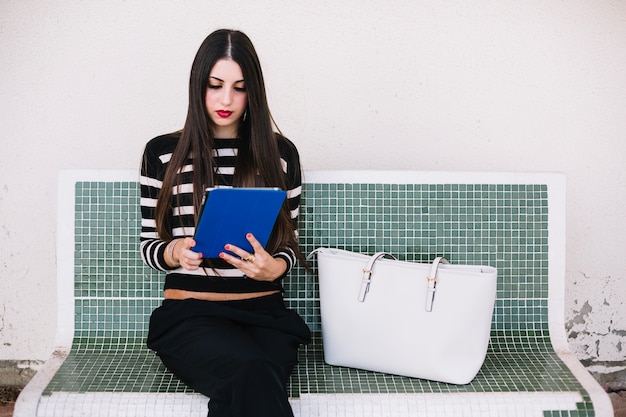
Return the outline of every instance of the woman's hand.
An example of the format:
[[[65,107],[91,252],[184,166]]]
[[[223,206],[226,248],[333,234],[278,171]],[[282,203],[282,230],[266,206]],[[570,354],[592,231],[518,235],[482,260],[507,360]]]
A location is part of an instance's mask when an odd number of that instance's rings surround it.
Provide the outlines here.
[[[195,252],[190,249],[196,245],[195,240],[189,237],[181,239],[177,239],[171,243],[175,245],[172,251],[172,255],[173,261],[177,263],[186,270],[197,270],[203,261],[203,254]]]
[[[283,275],[288,267],[284,259],[275,258],[267,252],[250,232],[245,236],[252,246],[254,253],[250,253],[236,246],[229,244],[225,245],[224,249],[235,254],[236,256],[223,252],[219,256],[224,260],[242,271],[247,277],[261,281],[272,281]]]

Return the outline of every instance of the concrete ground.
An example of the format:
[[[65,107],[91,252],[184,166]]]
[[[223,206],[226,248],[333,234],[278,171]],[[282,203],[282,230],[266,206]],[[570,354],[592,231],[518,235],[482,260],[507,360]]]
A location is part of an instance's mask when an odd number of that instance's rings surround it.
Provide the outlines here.
[[[13,404],[9,404],[5,405],[0,405],[0,417],[12,417],[13,411]]]
[[[626,417],[626,391],[620,391],[618,392],[614,392],[609,394],[613,405],[615,417]],[[1,414],[0,417],[4,417]]]
[[[13,409],[14,403],[20,391],[20,388],[15,386],[0,386],[0,417],[11,417],[13,413]]]

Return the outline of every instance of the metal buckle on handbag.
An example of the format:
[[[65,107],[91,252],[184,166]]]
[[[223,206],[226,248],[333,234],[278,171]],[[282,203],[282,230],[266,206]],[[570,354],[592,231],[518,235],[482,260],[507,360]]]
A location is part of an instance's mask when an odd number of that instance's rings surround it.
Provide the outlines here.
[[[396,258],[392,255],[388,253],[384,252],[379,252],[371,256],[366,266],[363,270],[362,284],[359,292],[358,299],[359,302],[364,302],[366,294],[369,290],[371,281],[371,276],[373,272],[373,267],[375,262],[379,259],[383,257],[388,256],[395,260]]]
[[[428,285],[427,292],[427,296],[425,310],[428,312],[432,312],[433,305],[436,288],[437,280],[437,273],[440,262],[445,264],[449,263],[447,259],[443,257],[437,257],[433,262],[429,276],[427,278]]]

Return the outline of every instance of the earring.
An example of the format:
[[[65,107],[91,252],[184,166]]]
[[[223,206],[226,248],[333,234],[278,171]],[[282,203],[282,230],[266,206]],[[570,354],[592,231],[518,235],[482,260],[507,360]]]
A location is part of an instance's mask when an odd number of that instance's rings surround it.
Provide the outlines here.
[[[247,109],[246,109],[242,118],[242,121],[246,121],[247,117]]]

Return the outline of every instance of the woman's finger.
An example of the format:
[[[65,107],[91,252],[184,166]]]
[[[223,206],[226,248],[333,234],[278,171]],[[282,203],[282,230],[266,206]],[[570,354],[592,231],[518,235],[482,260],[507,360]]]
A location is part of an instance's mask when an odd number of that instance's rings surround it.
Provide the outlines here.
[[[263,246],[260,243],[254,236],[251,232],[246,235],[246,238],[251,245],[254,250],[255,253],[259,252],[264,250]]]
[[[191,238],[184,238],[182,246],[183,246],[179,256],[179,262],[183,268],[190,270],[194,270],[198,268],[201,264],[203,259],[203,254],[192,251],[191,248],[195,246],[196,242]]]

